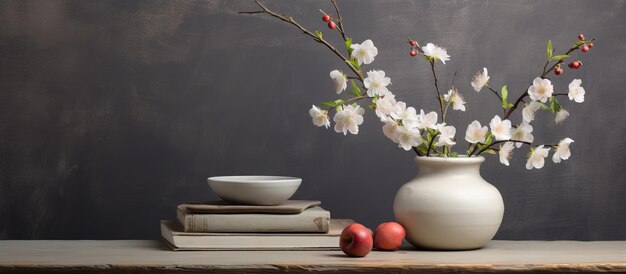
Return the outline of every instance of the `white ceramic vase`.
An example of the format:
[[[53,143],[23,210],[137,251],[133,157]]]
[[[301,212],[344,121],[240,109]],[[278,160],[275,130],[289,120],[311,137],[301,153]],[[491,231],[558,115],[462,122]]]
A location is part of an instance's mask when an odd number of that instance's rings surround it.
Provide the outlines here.
[[[479,171],[481,163],[486,159],[480,155],[479,157],[416,157],[418,172],[416,177],[401,187],[396,195],[394,203],[394,213],[397,221],[405,227],[407,233],[406,238],[410,243],[419,248],[438,250],[467,250],[480,248],[493,238],[499,227],[503,218],[504,206],[502,198],[498,190],[482,178]]]

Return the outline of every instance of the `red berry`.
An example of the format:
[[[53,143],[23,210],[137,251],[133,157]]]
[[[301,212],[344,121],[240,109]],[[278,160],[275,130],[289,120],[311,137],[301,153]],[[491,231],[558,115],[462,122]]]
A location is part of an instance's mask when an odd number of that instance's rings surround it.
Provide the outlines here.
[[[577,69],[581,67],[582,63],[579,61],[575,61],[571,63],[571,67],[575,69]]]
[[[585,39],[584,35],[583,34],[579,34],[578,37],[579,40],[584,41]]]
[[[581,51],[584,52],[588,52],[589,51],[589,47],[586,45],[585,45],[581,47]]]
[[[413,50],[410,51],[410,56],[414,56],[413,57],[417,56],[417,51]]]
[[[593,46],[593,43],[591,42],[586,45],[590,48],[594,47]]]
[[[322,19],[324,22],[328,22],[332,19],[331,18],[330,16],[326,14],[326,15],[323,16]]]
[[[328,23],[328,27],[331,29],[335,29],[336,28],[336,24],[332,21],[329,21]]]
[[[554,72],[556,76],[557,75],[561,75],[564,71],[563,69],[559,67],[560,68],[555,68]]]
[[[415,41],[411,41],[409,42],[411,46],[417,46],[417,42]]]

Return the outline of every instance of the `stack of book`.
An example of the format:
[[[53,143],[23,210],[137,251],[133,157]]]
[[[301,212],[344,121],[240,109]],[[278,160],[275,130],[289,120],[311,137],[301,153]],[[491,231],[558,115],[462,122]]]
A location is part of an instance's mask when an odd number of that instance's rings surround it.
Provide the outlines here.
[[[354,221],[346,219],[331,219],[330,212],[322,208],[320,201],[290,200],[280,205],[272,206],[242,205],[233,205],[222,201],[206,203],[189,203],[178,205],[177,210],[177,220],[161,220],[161,236],[165,243],[173,250],[324,250],[339,250],[339,237],[341,230]]]

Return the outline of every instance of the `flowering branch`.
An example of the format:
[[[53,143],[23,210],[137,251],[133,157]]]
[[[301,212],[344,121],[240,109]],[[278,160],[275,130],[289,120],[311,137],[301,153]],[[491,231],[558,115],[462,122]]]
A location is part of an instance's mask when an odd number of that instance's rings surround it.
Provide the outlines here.
[[[308,30],[301,25],[290,16],[280,14],[269,9],[257,0],[254,2],[262,9],[259,11],[240,11],[239,14],[262,14],[264,13],[281,20],[294,26],[301,30],[305,34],[311,37],[316,41],[324,45],[334,53],[338,57],[349,66],[349,67],[358,77],[362,82],[364,79],[363,74],[351,64],[347,58],[342,54],[332,45],[324,39],[323,39],[321,35],[317,35]]]
[[[552,60],[548,60],[544,66],[544,68],[541,78],[543,78],[551,71],[564,62],[564,59],[560,59],[549,69],[546,72],[546,68],[549,63]],[[573,47],[568,50],[564,55],[569,56],[569,54],[576,50],[577,50],[582,46],[586,44],[584,43],[577,43],[576,46]],[[591,42],[595,41],[595,38],[585,42],[588,43],[593,43]]]
[[[452,147],[457,144],[456,134],[457,130],[454,126],[446,124],[446,117],[451,106],[455,110],[466,111],[465,101],[455,86],[456,71],[452,80],[451,88],[446,94],[442,93],[434,64],[440,60],[444,65],[450,58],[445,48],[429,43],[422,47],[416,41],[408,39],[410,46],[409,55],[415,57],[421,53],[430,65],[440,112],[441,123],[436,111],[426,112],[421,108],[418,115],[416,109],[399,100],[388,88],[392,80],[381,70],[368,70],[365,76],[361,64],[370,65],[378,54],[378,50],[369,38],[360,44],[352,43],[352,39],[346,35],[343,19],[336,0],[330,0],[337,16],[335,20],[327,13],[323,11],[322,21],[326,22],[331,30],[337,29],[344,41],[347,52],[347,57],[322,37],[322,33],[318,31],[310,32],[291,17],[271,11],[257,0],[254,2],[262,9],[257,11],[239,12],[245,14],[267,14],[296,27],[315,41],[324,45],[349,66],[356,76],[349,76],[337,69],[330,71],[333,87],[337,94],[347,91],[351,94],[351,98],[334,100],[320,103],[325,109],[313,105],[309,112],[314,125],[329,128],[332,123],[328,113],[335,111],[333,119],[335,132],[346,134],[359,134],[359,127],[363,122],[365,109],[355,102],[365,99],[371,99],[371,104],[366,107],[374,110],[376,115],[384,125],[382,129],[385,136],[406,151],[413,149],[418,156],[431,156],[431,151],[441,157],[458,157],[458,153],[452,151]],[[535,78],[532,85],[512,103],[508,102],[508,88],[504,84],[499,92],[488,84],[490,78],[486,67],[475,75],[471,82],[473,89],[478,92],[485,87],[499,99],[503,110],[503,118],[496,114],[487,126],[483,126],[476,120],[469,124],[465,133],[465,140],[469,145],[466,152],[468,156],[478,156],[486,152],[499,155],[501,163],[508,166],[510,158],[515,147],[520,147],[524,144],[530,146],[526,164],[527,169],[542,168],[549,151],[554,150],[552,160],[557,163],[570,157],[569,145],[574,141],[569,138],[561,139],[558,144],[533,146],[533,128],[530,124],[539,109],[550,109],[555,115],[555,122],[560,124],[570,113],[562,108],[556,97],[567,95],[571,100],[581,104],[584,100],[585,90],[581,85],[583,80],[575,79],[569,84],[567,93],[555,93],[552,83],[546,76],[552,71],[557,75],[561,75],[564,71],[559,67],[571,53],[579,49],[583,52],[588,52],[594,39],[586,40],[581,33],[576,43],[565,54],[553,56],[552,42],[548,41],[547,59],[540,76]],[[524,107],[521,124],[512,124],[509,118],[528,95],[531,101]],[[569,68],[578,69],[582,64],[579,60],[569,64]],[[349,83],[352,89],[347,90]]]
[[[591,43],[596,40],[594,38],[590,40],[580,43],[581,41],[577,42],[574,47],[570,48],[566,53],[560,56],[565,56],[561,59],[560,59],[548,69],[546,70],[549,64],[553,60],[550,57],[544,66],[543,71],[540,78],[545,78],[549,72],[553,70],[559,66],[563,63],[565,58],[569,57],[569,54],[581,48],[583,45]],[[524,99],[527,96],[529,96],[528,92],[523,92],[518,98],[513,105],[504,115],[504,119],[508,119],[512,113]],[[551,48],[551,42],[550,45]]]
[[[508,142],[518,143],[522,143],[527,145],[532,146],[532,143],[530,142],[518,140],[499,140],[501,141],[496,141],[486,146],[479,151],[476,155],[477,156],[481,154],[487,150],[492,149],[494,149],[491,147],[497,144]],[[475,148],[474,151],[476,150]],[[485,145],[484,143],[483,145]],[[477,145],[476,147],[478,147]]]

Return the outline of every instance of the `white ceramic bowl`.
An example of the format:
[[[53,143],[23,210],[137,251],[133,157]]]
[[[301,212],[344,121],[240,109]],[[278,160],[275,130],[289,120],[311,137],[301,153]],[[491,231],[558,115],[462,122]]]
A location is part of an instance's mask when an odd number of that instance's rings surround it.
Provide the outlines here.
[[[221,176],[217,177],[212,177],[208,178],[208,183],[210,187],[221,199],[234,203],[256,205],[275,205],[280,204],[289,199],[296,191],[301,183],[302,179],[295,177],[273,176]]]

